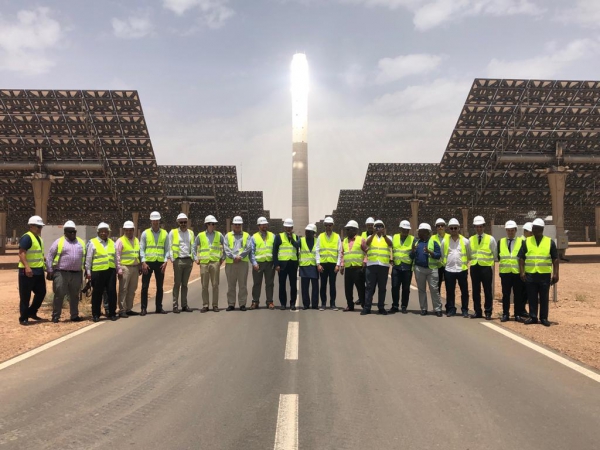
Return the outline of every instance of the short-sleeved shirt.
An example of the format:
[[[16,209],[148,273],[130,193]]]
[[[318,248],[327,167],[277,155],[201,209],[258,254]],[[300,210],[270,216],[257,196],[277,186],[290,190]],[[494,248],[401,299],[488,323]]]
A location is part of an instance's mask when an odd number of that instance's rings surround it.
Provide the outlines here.
[[[551,274],[535,273],[526,274],[526,276],[534,282],[544,281],[548,282],[551,278]],[[551,238],[550,247],[550,256],[553,261],[558,259],[558,253],[557,248],[555,242]],[[526,255],[527,251],[526,240],[524,240],[518,254],[518,259],[526,260]]]
[[[21,238],[19,242],[19,247],[25,250],[29,250],[32,246],[31,238],[28,234],[24,234]],[[44,268],[31,268],[33,275],[44,275]],[[25,269],[19,269],[19,275],[25,275]],[[41,239],[36,236],[36,237],[41,246]]]

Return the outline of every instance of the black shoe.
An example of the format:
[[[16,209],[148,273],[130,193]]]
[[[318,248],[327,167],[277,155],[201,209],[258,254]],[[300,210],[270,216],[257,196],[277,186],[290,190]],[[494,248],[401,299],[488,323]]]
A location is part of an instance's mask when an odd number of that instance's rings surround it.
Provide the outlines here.
[[[100,319],[99,316],[92,316],[92,321],[95,322],[99,322]]]
[[[525,321],[524,324],[527,325],[536,324],[538,323],[538,319],[536,318],[531,318],[531,317]]]
[[[492,314],[490,313],[486,313],[485,316],[485,320],[492,320]]]
[[[51,319],[52,323],[59,323],[59,319],[58,317],[54,317]]]
[[[119,317],[115,314],[110,316],[109,315],[109,319],[112,321],[115,321],[119,319]]]
[[[131,311],[127,311],[127,315],[130,316],[136,316],[140,314],[141,313],[139,313],[135,311],[129,310]]]
[[[174,313],[179,314],[180,312],[179,308],[178,307],[174,307],[172,311]]]
[[[472,314],[468,316],[472,319],[480,319],[484,317],[480,314]]]
[[[240,311],[246,311],[246,306],[244,305],[239,307]]]
[[[280,310],[286,310],[286,306],[285,305],[281,305],[280,308]]]
[[[509,316],[507,314],[503,314],[501,318],[501,322],[505,322],[509,321]]]
[[[381,315],[388,315],[388,312],[383,308],[382,308],[378,310],[378,314]]]
[[[443,317],[443,313],[441,311],[437,311],[436,314],[437,317]]]
[[[346,312],[350,312],[354,311],[354,306],[348,306],[342,311]]]
[[[233,306],[228,306],[226,309],[226,311],[231,311],[235,310],[235,307]]]
[[[147,314],[147,310],[146,309],[142,309],[140,314],[141,316],[145,316]],[[155,312],[158,313],[159,313],[159,311]]]
[[[120,318],[129,318],[128,314],[124,311],[122,312],[120,312],[119,315]]]
[[[362,302],[359,300],[358,300],[353,303],[356,305],[362,305]]]
[[[213,312],[220,312],[220,311],[219,307],[215,306],[214,308],[213,306]]]
[[[29,314],[28,318],[31,319],[38,321],[44,320],[36,314]]]
[[[399,313],[399,308],[397,307],[392,306],[388,311],[388,313],[393,314],[397,313],[398,311]]]
[[[447,317],[452,317],[456,316],[456,311],[451,311],[447,313]]]
[[[200,311],[201,313],[205,313],[208,312],[209,308],[207,307],[203,307]]]
[[[468,311],[464,311],[463,313],[462,311],[462,317],[465,318],[469,318],[469,314]]]
[[[528,312],[524,311],[520,313],[519,316],[526,319],[530,317]]]
[[[548,327],[552,326],[551,325],[551,322],[550,322],[546,319],[541,319],[540,322],[543,326]]]
[[[296,311],[297,310],[295,306],[293,306],[289,309],[292,311]]]
[[[428,313],[428,311],[426,310],[421,310],[420,315],[422,316],[426,316]]]
[[[363,308],[360,314],[361,315],[366,315],[371,314],[371,310],[369,309]]]
[[[309,308],[305,306],[304,307],[303,305],[302,310],[308,310]]]
[[[186,306],[180,311],[185,312],[193,312],[193,310],[188,306]]]
[[[161,308],[161,309],[156,310],[155,313],[156,314],[167,314],[167,310],[166,312],[165,310]],[[147,313],[145,312],[147,311],[143,310],[141,315],[145,315]]]
[[[71,320],[73,322],[80,322],[84,320],[83,318],[79,316],[74,316],[76,317],[71,317],[70,321]]]
[[[28,319],[19,319],[19,321],[20,325],[25,326],[29,325],[28,324]]]
[[[402,307],[401,309],[401,313],[403,314],[407,314],[407,309],[406,307]]]

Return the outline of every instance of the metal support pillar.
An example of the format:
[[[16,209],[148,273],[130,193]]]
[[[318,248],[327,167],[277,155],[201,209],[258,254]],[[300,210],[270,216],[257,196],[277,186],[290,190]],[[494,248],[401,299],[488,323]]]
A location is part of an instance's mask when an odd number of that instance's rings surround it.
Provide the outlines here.
[[[564,251],[568,246],[568,241],[565,233],[564,220],[564,206],[565,184],[568,173],[560,171],[554,171],[547,174],[551,196],[552,206],[552,216],[554,224],[556,228],[557,248]]]
[[[51,185],[52,181],[46,177],[41,179],[35,179],[31,180],[34,195],[35,207],[35,214],[41,217],[45,224],[47,221],[47,209],[50,193]]]
[[[230,232],[231,230],[231,218],[226,218],[226,232]]]
[[[188,201],[182,201],[181,206],[181,212],[182,212],[188,216],[188,229],[192,229],[192,225],[190,215],[190,202]]]
[[[6,234],[7,212],[0,212],[0,255],[2,255],[6,253],[6,238],[7,238]]]
[[[419,224],[418,221],[418,216],[420,200],[413,199],[415,200],[410,200],[411,214],[410,223],[411,221],[411,226],[413,233],[417,234]]]
[[[596,244],[600,246],[600,205],[595,206],[595,236]]]
[[[132,220],[135,228],[135,232],[134,236],[138,236],[139,237],[141,235],[138,227],[139,217],[139,212],[132,212]]]
[[[469,237],[469,231],[468,217],[469,209],[467,208],[463,208],[461,209],[462,213],[462,235],[465,237]]]

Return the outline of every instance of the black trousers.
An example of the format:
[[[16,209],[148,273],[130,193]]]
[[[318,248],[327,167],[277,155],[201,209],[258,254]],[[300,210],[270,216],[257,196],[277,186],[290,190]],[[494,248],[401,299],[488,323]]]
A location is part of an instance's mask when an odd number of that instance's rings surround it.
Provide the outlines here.
[[[481,287],[483,286],[484,295],[485,299],[484,304],[484,309],[486,314],[491,314],[493,310],[492,285],[493,281],[493,271],[491,266],[485,266],[475,265],[470,267],[470,274],[472,286],[472,290],[474,309],[476,315],[482,315],[481,298]]]
[[[154,273],[156,285],[156,296],[155,298],[156,310],[162,310],[164,275],[161,271],[162,262],[158,261],[146,262],[148,266],[148,272],[142,275],[141,302],[141,309],[146,310],[148,303],[148,290],[152,276]]]
[[[367,286],[365,296],[365,301],[364,308],[368,310],[371,309],[375,288],[376,286],[378,289],[378,309],[384,309],[389,267],[377,265],[367,266],[366,272]]]
[[[442,267],[438,268],[438,293],[441,294],[441,287],[442,283],[445,279],[445,267]]]
[[[398,308],[400,304],[400,290],[402,290],[401,304],[402,308],[406,308],[408,305],[410,294],[410,288],[412,277],[412,270],[400,270],[400,266],[394,266],[392,270],[392,305],[394,308]]]
[[[549,307],[549,295],[551,276],[550,274],[545,274],[541,276],[537,274],[533,277],[529,274],[527,274],[527,279],[526,283],[529,306],[529,314],[531,318],[538,318],[538,306],[539,308],[539,319],[548,319]]]
[[[321,263],[323,270],[320,274],[320,296],[322,305],[327,305],[327,285],[329,281],[330,301],[330,305],[331,307],[335,306],[336,296],[336,280],[337,274],[335,271],[336,263]]]
[[[112,316],[116,314],[116,302],[117,298],[116,289],[116,269],[110,267],[109,269],[100,271],[92,271],[91,278],[93,291],[92,292],[92,315],[99,317],[101,313],[101,309],[104,291],[108,293],[108,304],[109,308],[108,315]]]
[[[295,306],[297,297],[297,288],[298,266],[298,261],[287,261],[280,270],[278,278],[279,282],[279,298],[281,306],[287,306],[287,297],[286,282],[289,277],[290,289],[290,306]]]
[[[468,269],[460,272],[451,272],[445,271],[444,277],[446,290],[446,313],[456,312],[455,293],[457,281],[461,292],[461,311],[464,313],[469,311],[468,273]]]
[[[318,278],[313,278],[301,277],[301,286],[302,298],[303,306],[307,308],[318,309],[319,293],[318,282]]]
[[[20,320],[27,320],[29,316],[36,315],[46,295],[46,284],[44,275],[35,275],[31,277],[27,277],[23,272],[24,270],[19,269],[18,282],[20,301]],[[31,295],[33,291],[33,300],[30,306]]]
[[[364,304],[365,296],[365,283],[362,266],[355,267],[346,267],[344,275],[344,284],[346,301],[349,308],[354,308],[354,287],[356,287],[358,295],[358,299],[361,304]]]
[[[513,309],[515,317],[521,315],[524,311],[523,299],[522,295],[523,291],[523,282],[521,279],[519,274],[509,273],[500,274],[502,293],[503,315],[510,315],[510,297],[512,291],[514,298],[514,307]]]

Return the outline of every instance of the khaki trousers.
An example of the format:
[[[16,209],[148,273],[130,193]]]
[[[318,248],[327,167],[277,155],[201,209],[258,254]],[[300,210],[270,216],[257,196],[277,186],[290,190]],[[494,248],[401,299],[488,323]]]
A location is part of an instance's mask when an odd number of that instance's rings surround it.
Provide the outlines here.
[[[77,272],[55,271],[53,278],[53,288],[54,294],[52,318],[60,318],[62,310],[63,303],[65,296],[69,296],[70,313],[70,317],[73,318],[77,317],[79,313],[78,307],[80,292],[82,286],[83,272]]]
[[[236,289],[239,284],[239,292],[237,296],[239,305],[240,307],[246,305],[248,293],[247,286],[247,282],[249,266],[249,262],[241,261],[237,263],[227,263],[225,268],[228,284],[228,290],[227,294],[228,306],[235,306],[236,302]]]
[[[131,311],[133,307],[133,303],[139,280],[139,265],[131,265],[129,266],[122,266],[122,276],[119,280],[118,303],[120,313]]]
[[[188,305],[187,303],[188,283],[193,267],[193,260],[190,258],[176,258],[173,264],[174,270],[174,284],[172,293],[173,295],[173,308],[178,308],[178,301],[180,290],[181,292],[181,307],[185,309]]]
[[[212,296],[213,300],[212,305],[214,307],[218,307],[219,288],[220,276],[220,260],[218,261],[212,262],[205,264],[200,264],[200,272],[202,288],[202,295],[203,307],[209,307],[209,282],[212,286]]]

